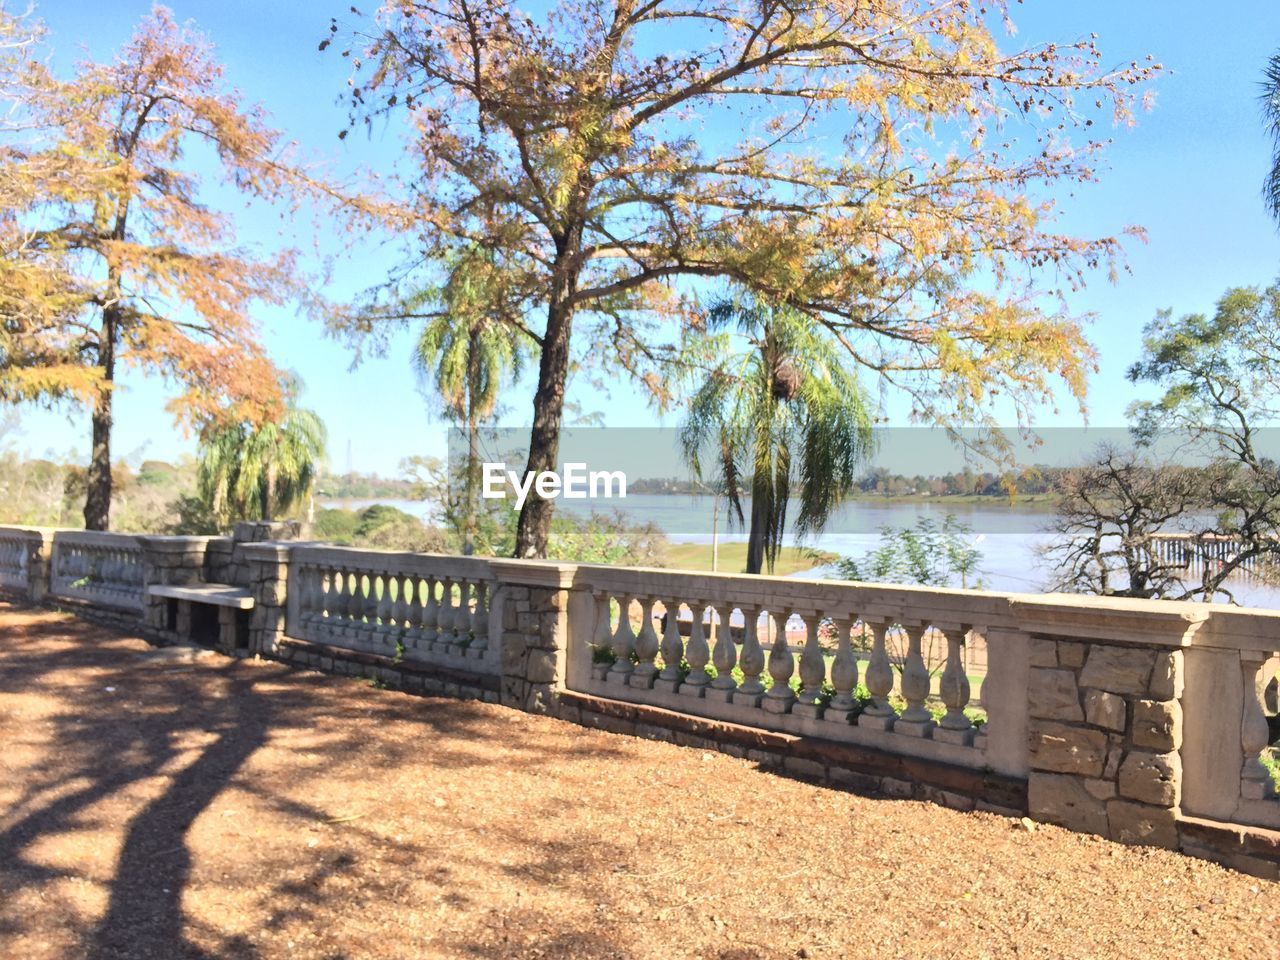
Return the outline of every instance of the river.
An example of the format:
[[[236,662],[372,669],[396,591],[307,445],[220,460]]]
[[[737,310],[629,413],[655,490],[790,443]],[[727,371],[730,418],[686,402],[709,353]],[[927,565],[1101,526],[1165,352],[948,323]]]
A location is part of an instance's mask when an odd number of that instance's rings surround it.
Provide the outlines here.
[[[844,556],[860,557],[881,544],[881,529],[913,526],[920,518],[929,517],[939,522],[951,514],[969,526],[974,543],[982,556],[977,585],[990,590],[1014,592],[1040,592],[1052,578],[1041,552],[1051,539],[1046,532],[1054,513],[1051,505],[1042,503],[974,502],[856,499],[846,502],[829,521],[822,535],[805,542],[808,546]],[[556,508],[579,515],[620,510],[635,523],[653,522],[675,543],[711,543],[715,505],[712,497],[642,494],[614,500],[559,500]],[[1271,607],[1280,605],[1280,591],[1250,583],[1238,583],[1231,586],[1239,602],[1249,605]],[[354,500],[322,504],[360,510],[377,501],[430,521],[431,505],[418,501],[380,500]],[[728,527],[725,506],[721,501],[717,528],[721,542],[746,540],[745,533]],[[803,576],[821,576],[828,571],[820,568]],[[795,537],[788,534],[785,543],[795,544]]]

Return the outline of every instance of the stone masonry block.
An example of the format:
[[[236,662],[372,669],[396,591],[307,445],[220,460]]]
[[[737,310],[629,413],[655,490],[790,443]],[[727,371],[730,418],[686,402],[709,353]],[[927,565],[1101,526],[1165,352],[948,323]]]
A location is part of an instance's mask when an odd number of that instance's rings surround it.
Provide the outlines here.
[[[1030,726],[1030,756],[1032,769],[1060,773],[1069,773],[1096,777],[1102,773],[1107,745],[1107,737],[1103,732],[1056,722],[1032,719]]]
[[[1120,800],[1111,800],[1107,807],[1110,837],[1123,843],[1142,844],[1170,849],[1178,849],[1177,817],[1176,810]]]
[[[1151,699],[1167,701],[1179,699],[1182,695],[1184,683],[1183,654],[1180,650],[1159,653],[1156,657],[1148,689]]]
[[[540,620],[536,636],[540,646],[544,649],[556,649],[563,634],[563,629],[565,625],[565,619],[561,613],[545,613],[540,616]]]
[[[1116,694],[1145,695],[1148,689],[1148,683],[1156,657],[1156,651],[1148,649],[1092,645],[1079,679],[1081,687],[1098,689]]]
[[[1177,753],[1157,754],[1141,751],[1133,751],[1124,760],[1119,768],[1118,786],[1121,797],[1161,807],[1176,807],[1180,799],[1180,787],[1182,771],[1180,758]]]
[[[528,712],[536,714],[547,714],[554,715],[556,707],[556,699],[553,687],[549,684],[528,684],[523,708]]]
[[[540,684],[554,683],[557,676],[557,652],[553,650],[535,650],[529,652],[526,679],[531,683]]]
[[[1084,787],[1089,794],[1099,800],[1108,800],[1114,798],[1117,793],[1117,788],[1114,780],[1092,779],[1086,779],[1084,782]],[[1101,833],[1105,833],[1105,831],[1097,831]]]
[[[507,674],[522,673],[528,644],[522,634],[508,634],[503,638],[502,651],[502,658],[503,672]]]
[[[1123,732],[1126,724],[1126,702],[1123,697],[1100,690],[1090,690],[1085,693],[1085,718],[1090,724],[1118,732]]]
[[[1028,701],[1031,716],[1035,718],[1073,722],[1084,720],[1074,673],[1069,670],[1059,669],[1033,668],[1030,672],[1030,680],[1028,692]]]
[[[1078,776],[1032,772],[1028,780],[1028,802],[1029,814],[1033,819],[1056,824],[1080,832],[1106,835],[1108,830],[1107,806],[1105,800],[1095,797],[1088,789],[1088,781]]]
[[[1181,704],[1177,701],[1137,700],[1134,705],[1134,716],[1132,738],[1134,745],[1149,748],[1158,752],[1177,751],[1182,745],[1183,716]]]
[[[1035,667],[1054,667],[1058,666],[1057,657],[1057,645],[1054,641],[1037,638],[1030,638],[1030,666]]]
[[[1083,643],[1068,641],[1058,641],[1057,646],[1057,655],[1059,665],[1065,668],[1077,669],[1083,666],[1089,647]]]

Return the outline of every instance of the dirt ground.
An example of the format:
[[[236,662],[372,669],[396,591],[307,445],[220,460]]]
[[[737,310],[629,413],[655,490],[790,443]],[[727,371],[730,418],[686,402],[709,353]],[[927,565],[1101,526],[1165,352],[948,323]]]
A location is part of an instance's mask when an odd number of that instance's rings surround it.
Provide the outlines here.
[[[1172,853],[1122,846],[1048,827],[1029,832],[1015,821],[988,814],[962,814],[917,802],[867,798],[787,779],[721,755],[602,733],[489,705],[408,696],[268,663],[169,653],[60,615],[0,606],[0,959],[57,958],[391,958],[446,957],[725,958],[1236,957],[1263,960],[1280,957],[1280,886]]]

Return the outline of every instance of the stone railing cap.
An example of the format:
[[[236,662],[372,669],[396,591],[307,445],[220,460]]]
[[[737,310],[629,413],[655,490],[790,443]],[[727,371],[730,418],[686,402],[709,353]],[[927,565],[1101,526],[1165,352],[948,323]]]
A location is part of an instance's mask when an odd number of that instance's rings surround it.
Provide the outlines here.
[[[506,559],[489,558],[488,562],[496,578],[503,582],[521,585],[567,588],[573,586],[580,568],[579,564],[540,560]]]
[[[181,551],[187,548],[204,546],[217,537],[210,535],[149,535],[138,535],[136,540],[149,547],[161,550]]]
[[[263,541],[261,542],[243,542],[236,544],[236,548],[243,551],[244,555],[250,559],[265,560],[282,560],[287,559],[291,550],[301,544],[297,541]]]

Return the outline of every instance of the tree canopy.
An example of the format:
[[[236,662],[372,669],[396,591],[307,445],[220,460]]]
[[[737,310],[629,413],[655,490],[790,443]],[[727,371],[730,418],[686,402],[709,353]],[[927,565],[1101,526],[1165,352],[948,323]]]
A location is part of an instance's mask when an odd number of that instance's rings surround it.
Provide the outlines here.
[[[306,197],[338,197],[336,190],[294,162],[280,134],[270,127],[261,108],[247,104],[228,83],[208,41],[157,6],[111,62],[80,61],[72,79],[63,79],[36,55],[38,44],[7,48],[0,57],[0,90],[12,121],[0,140],[0,401],[86,404],[93,414],[93,450],[84,520],[89,528],[106,528],[109,513],[112,398],[121,368],[136,368],[165,376],[180,388],[170,407],[181,422],[198,427],[219,418],[260,422],[281,411],[280,376],[261,348],[254,306],[308,301],[312,293],[291,250],[256,250],[237,241],[233,218],[212,205],[193,156],[211,150],[226,184],[250,198],[293,208]],[[0,11],[0,34],[17,35],[25,24]]]
[[[564,0],[534,14],[500,0],[388,0],[356,29],[345,51],[355,65],[350,90],[353,123],[404,110],[411,123],[422,175],[413,196],[419,256],[436,260],[459,244],[484,244],[503,273],[503,315],[530,324],[542,346],[528,470],[554,469],[573,342],[611,368],[635,372],[663,401],[668,388],[653,368],[675,352],[665,321],[693,315],[698,278],[720,278],[790,307],[829,329],[855,363],[911,394],[919,420],[985,422],[1004,401],[1022,417],[1061,386],[1080,398],[1093,354],[1079,323],[1052,294],[1083,282],[1088,269],[1117,264],[1119,236],[1072,237],[1054,227],[1055,204],[1040,189],[1091,180],[1102,141],[1091,137],[1097,120],[1130,121],[1135,90],[1159,68],[1150,61],[1106,69],[1094,39],[1011,48],[996,39],[1003,3],[839,0],[766,4],[709,0]],[[522,517],[518,553],[543,551],[551,504],[531,497]],[[387,314],[374,308],[360,331]]]

